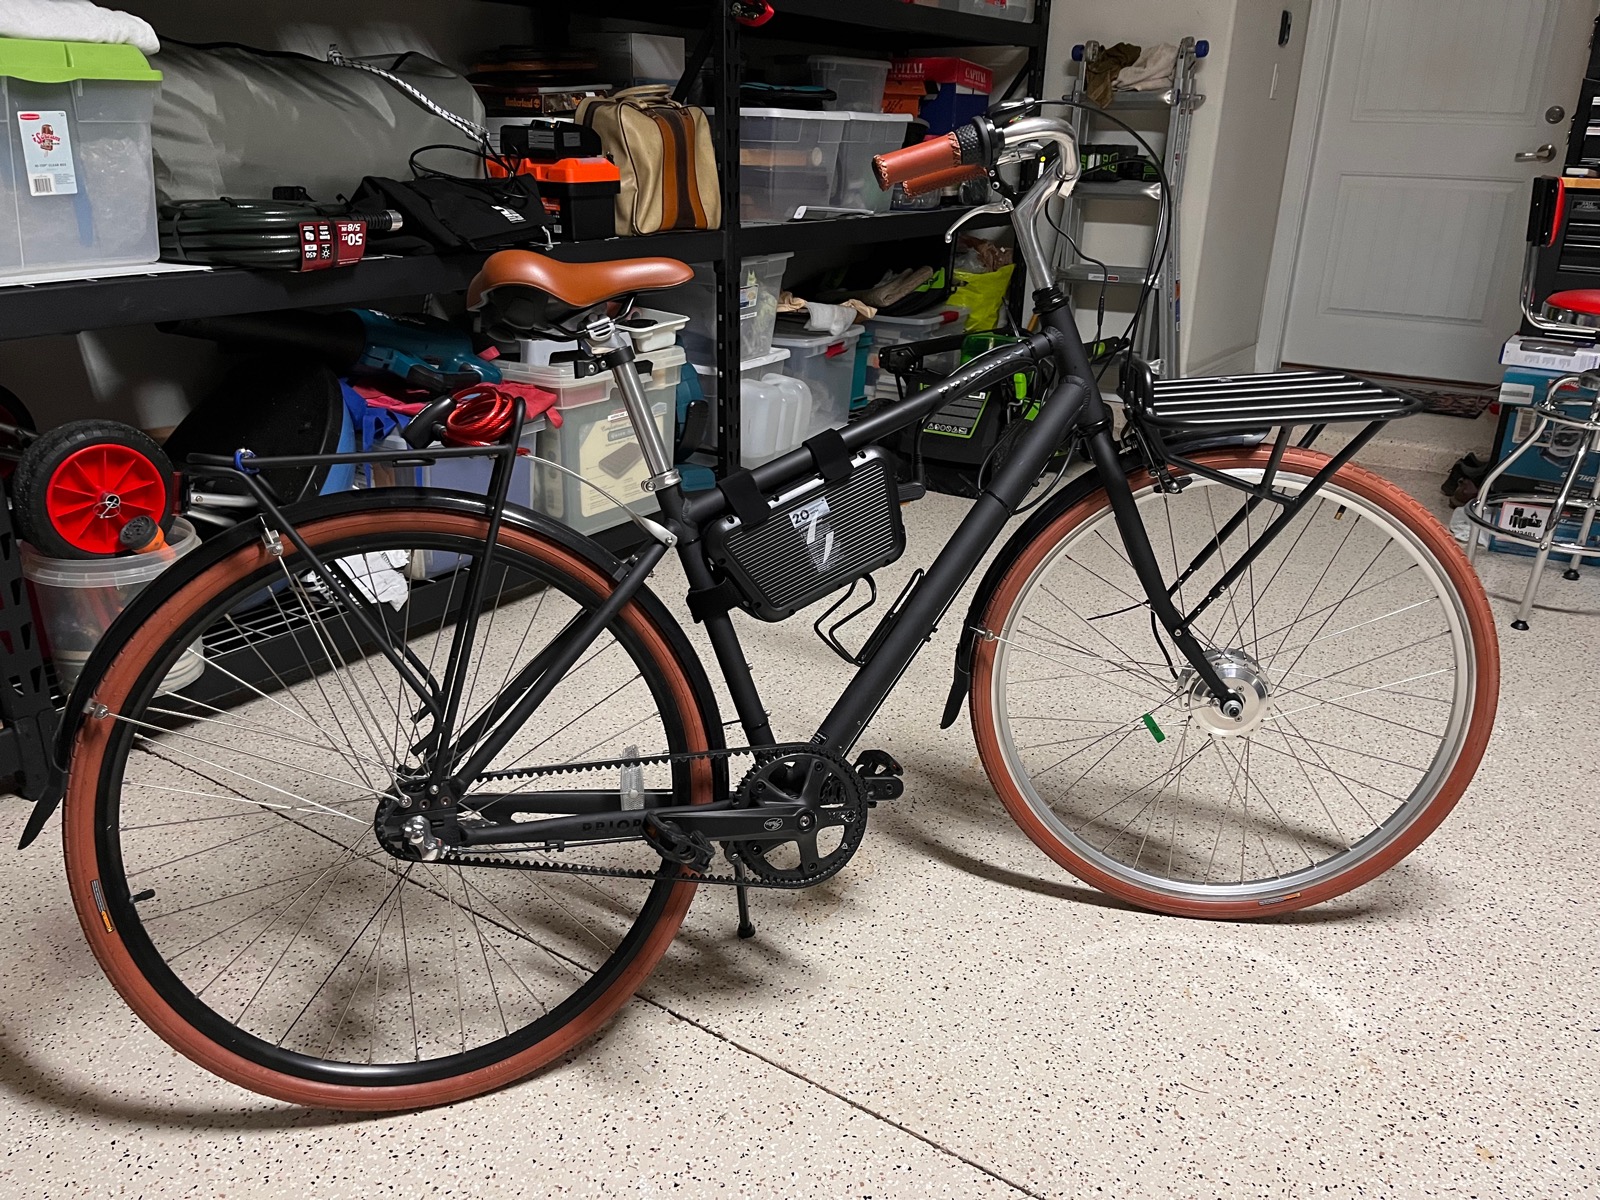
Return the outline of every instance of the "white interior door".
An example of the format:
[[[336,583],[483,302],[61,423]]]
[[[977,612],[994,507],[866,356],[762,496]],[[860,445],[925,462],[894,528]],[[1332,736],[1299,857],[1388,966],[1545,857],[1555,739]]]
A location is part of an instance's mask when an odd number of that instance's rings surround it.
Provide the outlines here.
[[[1340,0],[1300,245],[1292,282],[1283,358],[1291,363],[1450,380],[1496,380],[1499,346],[1515,328],[1530,181],[1538,174],[1559,172],[1600,0]],[[1553,145],[1556,162],[1517,162],[1515,154]],[[1564,111],[1554,123],[1546,119],[1552,105]]]

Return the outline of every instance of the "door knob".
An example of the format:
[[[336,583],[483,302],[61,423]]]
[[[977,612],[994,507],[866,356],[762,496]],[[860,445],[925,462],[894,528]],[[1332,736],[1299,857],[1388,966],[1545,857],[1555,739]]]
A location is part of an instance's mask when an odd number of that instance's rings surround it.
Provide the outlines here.
[[[1531,151],[1517,152],[1513,155],[1516,162],[1548,162],[1554,159],[1556,152],[1555,146],[1550,143],[1542,144],[1537,150]]]

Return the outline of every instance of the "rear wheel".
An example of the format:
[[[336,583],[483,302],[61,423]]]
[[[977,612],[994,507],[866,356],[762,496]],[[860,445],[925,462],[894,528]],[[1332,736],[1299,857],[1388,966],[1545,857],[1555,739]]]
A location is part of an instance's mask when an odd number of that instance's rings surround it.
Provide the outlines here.
[[[92,692],[108,715],[85,722],[74,748],[65,813],[66,860],[74,902],[94,952],[122,996],[167,1042],[205,1067],[250,1089],[296,1103],[347,1109],[410,1109],[465,1098],[516,1080],[574,1048],[624,1003],[670,945],[695,889],[640,841],[507,858],[656,873],[647,878],[620,878],[408,861],[386,852],[373,831],[376,812],[396,801],[431,723],[389,659],[371,650],[351,613],[311,578],[287,541],[278,559],[257,539],[221,556],[203,553],[187,580],[126,638]],[[644,596],[632,600],[491,765],[496,770],[710,749],[721,744],[719,723],[702,709],[699,669],[682,657],[662,611]],[[374,500],[369,510],[327,517],[298,527],[314,550],[401,607],[383,605],[390,642],[433,675],[443,675],[470,572],[477,567],[488,529],[482,514],[443,507],[387,508]],[[611,593],[614,581],[589,558],[540,533],[504,527],[469,669],[463,717],[479,712],[520,668]],[[703,760],[643,767],[643,786],[698,803],[710,799],[710,766]],[[464,804],[486,808],[501,792],[625,786],[614,772],[477,784]],[[176,695],[160,691],[173,668],[201,654],[205,673]],[[560,808],[524,799],[541,816]]]
[[[986,611],[975,661],[972,716],[983,763],[1007,809],[1038,846],[1077,876],[1138,906],[1185,915],[1238,918],[1284,911],[1327,900],[1375,877],[1419,845],[1455,804],[1478,766],[1492,726],[1498,691],[1498,644],[1483,588],[1446,530],[1411,498],[1369,471],[1343,467],[1237,582],[1195,623],[1194,633],[1245,703],[1242,715],[1227,717],[1153,622],[1102,489],[1068,509],[1031,543],[1001,581]],[[1176,580],[1243,506],[1244,496],[1216,481],[1192,475],[1178,495],[1162,494],[1142,470],[1129,479],[1166,580]],[[1281,509],[1260,506],[1173,595],[1187,613]],[[1248,483],[1259,482],[1269,454],[1263,449],[1197,455],[1200,462]],[[1321,454],[1291,450],[1276,485],[1295,496],[1327,461]]]

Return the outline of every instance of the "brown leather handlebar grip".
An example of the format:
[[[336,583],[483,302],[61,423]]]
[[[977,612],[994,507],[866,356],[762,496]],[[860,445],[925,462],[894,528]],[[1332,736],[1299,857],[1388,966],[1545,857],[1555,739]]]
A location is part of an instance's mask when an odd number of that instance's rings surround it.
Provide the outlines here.
[[[886,191],[895,184],[939,172],[946,172],[961,165],[961,154],[956,135],[952,133],[941,137],[925,141],[917,145],[875,156],[873,160],[874,169],[880,188]]]
[[[951,168],[907,180],[902,185],[906,198],[913,198],[973,180],[986,178],[987,172],[983,167],[974,165]]]

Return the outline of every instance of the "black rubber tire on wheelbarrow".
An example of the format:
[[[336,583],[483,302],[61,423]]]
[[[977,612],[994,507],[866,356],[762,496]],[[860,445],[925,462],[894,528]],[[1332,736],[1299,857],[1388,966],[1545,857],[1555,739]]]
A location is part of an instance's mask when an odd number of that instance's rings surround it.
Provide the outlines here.
[[[168,457],[150,437],[139,430],[117,421],[93,419],[69,422],[41,435],[25,449],[10,484],[14,520],[19,536],[45,556],[67,559],[105,558],[119,552],[118,534],[136,516],[149,516],[167,531],[175,514],[179,498],[176,475]]]

